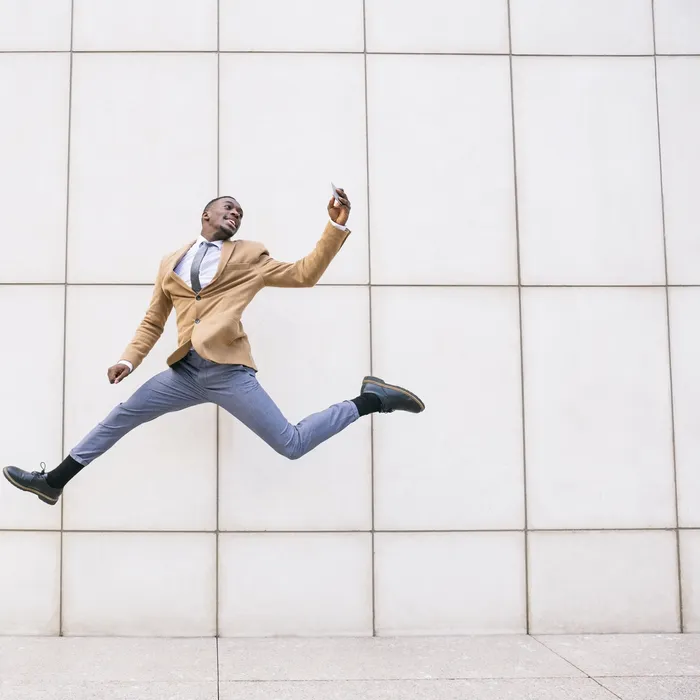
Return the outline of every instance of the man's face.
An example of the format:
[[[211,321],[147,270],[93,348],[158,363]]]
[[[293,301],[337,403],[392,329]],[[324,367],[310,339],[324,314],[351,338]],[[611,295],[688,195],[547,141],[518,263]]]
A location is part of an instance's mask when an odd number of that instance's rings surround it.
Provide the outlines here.
[[[212,229],[214,238],[220,240],[227,240],[236,234],[241,225],[243,215],[243,211],[239,203],[234,198],[226,197],[213,203],[208,211],[204,215]]]

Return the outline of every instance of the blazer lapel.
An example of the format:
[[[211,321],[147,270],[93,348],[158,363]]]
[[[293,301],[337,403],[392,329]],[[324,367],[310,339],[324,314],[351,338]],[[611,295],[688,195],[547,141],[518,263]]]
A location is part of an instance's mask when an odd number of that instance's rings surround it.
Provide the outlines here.
[[[169,270],[169,276],[189,291],[193,293],[191,288],[184,282],[180,276],[175,273],[176,268],[195,242],[196,241],[191,241],[173,254],[168,264]]]
[[[221,249],[220,261],[216,272],[212,280],[208,286],[213,285],[221,274],[226,265],[229,261],[232,255],[235,243],[229,240],[223,242]]]

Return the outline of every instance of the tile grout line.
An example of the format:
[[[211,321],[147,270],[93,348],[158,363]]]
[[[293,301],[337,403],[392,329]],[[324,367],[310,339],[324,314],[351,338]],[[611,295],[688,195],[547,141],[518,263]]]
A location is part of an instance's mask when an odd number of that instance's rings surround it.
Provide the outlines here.
[[[700,525],[695,527],[621,528],[528,528],[527,533],[549,533],[560,534],[591,533],[615,533],[670,532],[674,534],[677,530],[691,532],[700,532]],[[134,534],[177,535],[182,534],[205,535],[217,534],[217,530],[184,530],[166,529],[162,530],[152,529],[68,529],[64,528],[63,533],[104,535],[117,534]],[[526,533],[525,528],[495,528],[489,529],[375,529],[374,533],[387,534],[422,534],[426,535],[459,534]],[[372,534],[372,529],[304,530],[270,530],[220,530],[218,534],[255,535],[267,534],[276,535],[310,534],[323,535],[350,534]],[[60,528],[22,528],[0,527],[0,533],[30,532],[35,533],[46,532],[61,533]]]
[[[220,632],[220,617],[219,613],[220,605],[220,460],[220,422],[221,416],[220,407],[216,404],[215,415],[216,483],[215,487],[216,495],[216,501],[215,570],[215,634],[217,658],[217,700],[220,695],[219,670],[219,651],[218,640]],[[216,59],[217,80],[216,93],[217,110],[216,115],[216,187],[217,197],[221,196],[220,136],[221,132],[220,125],[221,106],[220,102],[221,82],[220,21],[220,0],[217,0],[216,35],[217,48]]]
[[[666,325],[668,356],[668,374],[670,398],[671,436],[674,493],[676,553],[677,561],[678,603],[678,620],[680,632],[684,632],[683,588],[680,537],[680,529],[677,466],[674,396],[672,361],[669,281],[664,189],[661,136],[659,95],[658,78],[658,64],[656,54],[655,1],[650,0],[654,54],[654,80],[657,132],[657,140],[659,167],[659,180],[665,281]]]
[[[221,683],[220,672],[220,655],[219,638],[218,633],[214,640],[215,641],[216,659],[216,678],[217,696],[217,700],[220,700]]]
[[[233,686],[247,684],[277,686],[285,684],[293,685],[314,684],[324,685],[350,683],[369,683],[378,685],[404,682],[429,685],[439,683],[464,681],[483,684],[493,681],[583,681],[590,680],[595,682],[614,697],[624,700],[612,690],[601,684],[598,679],[696,679],[700,678],[698,674],[684,674],[680,673],[623,675],[607,674],[592,676],[576,666],[570,661],[545,645],[537,637],[532,639],[583,675],[579,676],[543,675],[517,675],[487,674],[478,676],[466,675],[449,675],[427,678],[400,676],[373,677],[369,676],[345,676],[334,678],[320,678],[312,676],[291,678],[230,678],[219,683]],[[184,641],[199,640],[204,638],[183,636],[167,637],[102,636],[74,635],[70,639],[91,640],[136,640],[150,639],[160,641],[180,640]],[[245,637],[235,637],[231,639],[240,642],[261,639],[294,641],[352,639],[371,639],[367,637],[331,637],[269,637],[265,638]],[[30,643],[47,638],[33,635],[6,635],[0,633],[0,639],[10,639],[25,640]],[[215,682],[198,680],[183,680],[174,682],[179,685],[192,686]],[[148,686],[169,682],[161,680],[146,680],[135,682]],[[469,638],[475,636],[493,636],[492,635],[452,635],[459,639]],[[106,681],[115,685],[125,682],[122,680]],[[524,635],[504,635],[511,637],[521,637]],[[439,635],[431,638],[446,639]],[[398,639],[410,639],[410,637],[398,637]]]
[[[537,680],[556,681],[581,681],[590,680],[595,682],[614,697],[620,700],[624,700],[613,691],[600,683],[599,679],[695,679],[700,678],[697,674],[629,675],[605,675],[592,676],[581,670],[552,650],[546,647],[551,652],[580,672],[584,676],[518,675],[485,675],[476,677],[468,675],[436,677],[432,678],[400,677],[358,677],[318,678],[314,676],[290,679],[282,678],[231,678],[221,682],[233,686],[245,684],[256,684],[273,686],[285,684],[295,685],[312,684],[370,683],[377,684],[409,682],[409,683],[430,685],[435,683],[464,681],[476,683],[488,683],[492,681],[533,681]],[[269,637],[265,638],[245,637],[233,637],[234,641],[242,641],[262,639],[293,640],[323,640],[352,639],[352,637],[331,637]],[[145,638],[120,636],[102,637],[74,635],[72,639],[98,640],[105,639],[118,639],[137,640]],[[7,638],[34,640],[43,638],[30,635],[0,635],[0,639]],[[200,640],[200,637],[158,637],[149,639],[164,640]],[[210,681],[189,680],[178,682],[184,685],[196,685]],[[143,684],[167,683],[169,681],[142,681]],[[475,635],[461,635],[461,639]],[[355,639],[369,639],[369,637],[361,637]],[[523,635],[507,635],[514,637]]]
[[[583,674],[613,696],[619,700],[624,700],[613,691],[606,687],[596,678],[592,676],[556,651],[545,644],[542,640],[535,636],[530,635],[532,639],[553,654],[563,660],[563,661]]]
[[[509,56],[531,58],[590,58],[595,59],[604,58],[608,59],[647,58],[656,56],[671,57],[699,57],[700,53],[657,53],[605,54],[577,53],[573,54],[559,53],[448,52],[412,51],[345,51],[311,50],[223,50],[221,54],[244,55],[361,55],[398,56],[471,57],[500,57]],[[94,50],[69,50],[11,49],[9,50],[0,50],[0,55],[25,54],[66,54],[71,52],[75,54],[115,54],[119,55],[146,54],[213,54],[219,52],[214,50],[169,49],[161,50],[135,49],[123,50],[116,49]]]
[[[371,249],[370,182],[369,151],[368,84],[367,34],[366,27],[366,0],[362,1],[363,24],[363,53],[364,89],[365,145],[366,171],[366,194],[367,200],[366,217],[367,227],[368,281],[367,285],[368,293],[369,355],[369,374],[373,375],[373,304]],[[372,636],[377,637],[376,618],[376,565],[375,542],[376,535],[375,526],[375,451],[374,447],[375,425],[375,415],[370,413],[370,484],[371,528],[371,598]]]
[[[221,700],[221,661],[219,655],[219,636],[218,633],[214,639],[214,643],[216,646],[216,700]]]
[[[523,675],[519,676],[488,675],[477,677],[467,675],[430,678],[400,677],[356,677],[322,678],[309,677],[289,679],[281,678],[235,678],[222,681],[232,686],[246,684],[256,684],[273,686],[285,684],[295,685],[310,684],[374,683],[379,684],[408,682],[428,685],[443,682],[453,682],[464,681],[478,683],[487,683],[491,681],[532,681],[536,680],[559,681],[565,680],[574,681],[581,681],[590,680],[601,685],[597,678],[619,678],[626,679],[633,678],[656,679],[663,678],[696,679],[698,675],[645,675],[625,676],[605,675],[595,677],[580,671],[586,677],[574,676]],[[263,639],[298,639],[333,640],[339,637],[304,637],[300,638],[286,637],[272,638],[268,637]],[[604,686],[600,686],[618,700],[625,700]],[[259,638],[236,637],[232,639],[240,641]],[[202,681],[183,681],[184,684],[198,684]],[[198,639],[186,637],[165,638],[168,639]],[[86,639],[102,639],[99,637],[75,637]],[[127,637],[115,637],[119,639],[136,639]],[[159,681],[146,681],[143,683],[156,683]]]
[[[529,555],[527,483],[527,470],[525,420],[525,391],[522,298],[521,249],[520,237],[518,191],[515,115],[514,98],[514,84],[512,39],[511,4],[509,0],[507,4],[508,24],[510,101],[511,105],[511,120],[512,136],[514,204],[516,247],[518,310],[520,370],[521,412],[523,487],[524,540],[523,547],[524,573],[525,631],[529,634],[531,625],[530,614],[530,582]]]
[[[70,43],[68,80],[68,108],[66,166],[66,197],[64,263],[64,288],[63,329],[62,390],[61,458],[65,455],[66,427],[66,386],[68,291],[68,267],[69,251],[68,242],[70,199],[72,108],[73,88],[72,90],[74,56],[73,49],[74,21],[74,0],[71,0]],[[59,566],[58,635],[62,637],[64,632],[63,587],[64,559],[64,513],[65,497],[61,498],[60,520],[59,555]]]

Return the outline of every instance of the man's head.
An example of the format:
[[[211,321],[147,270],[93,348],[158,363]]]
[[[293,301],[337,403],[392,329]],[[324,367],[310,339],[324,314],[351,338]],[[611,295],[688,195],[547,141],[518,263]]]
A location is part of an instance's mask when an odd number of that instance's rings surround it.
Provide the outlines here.
[[[223,196],[212,200],[205,206],[202,216],[202,235],[209,240],[227,240],[237,233],[243,219],[243,211],[239,203],[233,197]]]

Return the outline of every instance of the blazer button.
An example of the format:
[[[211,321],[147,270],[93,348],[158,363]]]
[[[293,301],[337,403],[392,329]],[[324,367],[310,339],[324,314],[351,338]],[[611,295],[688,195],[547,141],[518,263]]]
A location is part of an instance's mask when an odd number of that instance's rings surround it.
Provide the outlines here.
[[[194,298],[198,301],[201,300],[201,296],[199,295],[198,295]]]
[[[195,322],[197,324],[201,323],[200,322],[200,319],[196,319]]]

